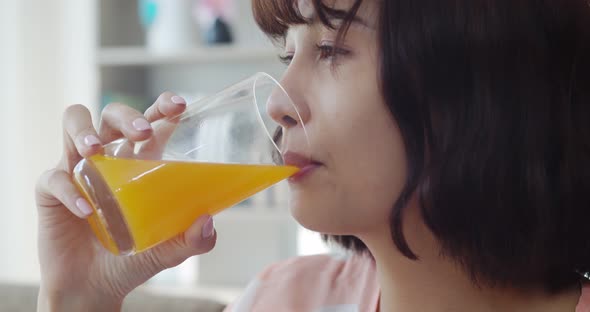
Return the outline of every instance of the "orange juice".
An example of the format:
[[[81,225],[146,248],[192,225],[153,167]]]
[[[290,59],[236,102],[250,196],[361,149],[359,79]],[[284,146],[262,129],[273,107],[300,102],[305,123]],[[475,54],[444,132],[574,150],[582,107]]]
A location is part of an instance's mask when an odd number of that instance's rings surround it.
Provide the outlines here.
[[[299,168],[288,166],[250,165],[166,161],[126,159],[97,155],[81,162],[74,172],[75,181],[80,189],[95,209],[95,213],[89,218],[89,222],[97,237],[105,247],[115,254],[128,254],[143,251],[186,230],[200,216],[206,214],[212,215],[247,198],[248,197],[297,172]]]

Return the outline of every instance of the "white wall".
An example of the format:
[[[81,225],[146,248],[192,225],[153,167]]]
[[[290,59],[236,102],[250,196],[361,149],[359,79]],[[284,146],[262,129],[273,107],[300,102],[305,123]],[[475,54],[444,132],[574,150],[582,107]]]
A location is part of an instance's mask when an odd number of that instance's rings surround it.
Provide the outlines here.
[[[36,179],[42,171],[54,166],[58,160],[61,148],[61,113],[67,102],[90,99],[86,83],[92,83],[91,69],[86,66],[87,62],[79,57],[78,50],[85,51],[89,38],[79,42],[68,34],[76,33],[87,35],[83,30],[92,22],[83,19],[93,1],[62,0],[58,1],[28,0],[0,0],[0,107],[0,224],[0,281],[35,282],[39,277],[36,247],[36,214],[33,191]],[[74,67],[80,73],[84,73],[84,77],[73,78]]]
[[[35,282],[39,280],[36,246],[36,213],[33,192],[36,179],[45,170],[55,165],[61,153],[61,113],[68,104],[83,103],[96,108],[98,96],[97,66],[95,60],[97,38],[96,25],[98,0],[0,0],[0,281]],[[154,73],[152,84],[172,88],[164,83],[172,71],[161,69]],[[256,33],[261,39],[247,42],[251,44],[262,42],[264,37],[251,29],[252,34],[238,34],[239,38],[254,38]],[[193,83],[194,72],[176,70],[175,76],[180,75]],[[242,267],[243,275],[235,275],[242,281],[248,278],[247,272],[254,271],[256,263],[250,269]],[[232,76],[243,75],[254,70],[239,70],[232,65]],[[277,76],[282,68],[277,62],[265,65],[274,68]],[[238,0],[241,10],[250,9],[246,6],[247,0]],[[300,240],[308,243],[318,239],[315,235]],[[174,84],[175,88],[186,88],[180,84]],[[227,247],[239,242],[227,242]],[[319,251],[315,249],[302,252],[307,253]],[[236,30],[245,32],[247,27]],[[224,227],[221,219],[218,226]],[[223,254],[222,248],[216,254]]]

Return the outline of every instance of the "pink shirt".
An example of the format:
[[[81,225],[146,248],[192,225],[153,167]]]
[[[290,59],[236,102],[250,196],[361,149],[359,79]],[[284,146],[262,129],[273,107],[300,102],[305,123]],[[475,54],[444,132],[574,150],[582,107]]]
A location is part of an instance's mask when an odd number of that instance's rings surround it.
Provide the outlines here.
[[[224,311],[227,312],[267,312],[271,311],[292,312],[362,312],[377,311],[380,293],[374,261],[362,256],[338,257],[326,255],[316,255],[296,258],[270,266],[259,275],[245,290],[241,297]],[[590,284],[583,287],[581,296],[575,312],[590,312]]]

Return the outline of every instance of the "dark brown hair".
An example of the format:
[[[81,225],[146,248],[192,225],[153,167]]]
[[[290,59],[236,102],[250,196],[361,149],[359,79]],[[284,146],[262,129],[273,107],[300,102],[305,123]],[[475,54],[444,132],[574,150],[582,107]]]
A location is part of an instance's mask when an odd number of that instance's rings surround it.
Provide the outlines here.
[[[590,8],[586,0],[461,0],[451,1],[429,0],[373,0],[379,5],[380,74],[382,95],[397,123],[404,141],[408,162],[408,176],[402,194],[393,205],[391,215],[392,240],[400,251],[410,259],[417,259],[404,237],[401,226],[405,208],[412,194],[418,194],[423,220],[440,242],[443,254],[459,262],[476,282],[517,287],[545,286],[549,291],[558,291],[577,283],[580,277],[576,272],[590,272]],[[253,0],[254,15],[261,29],[275,39],[283,38],[290,25],[308,23],[292,0]],[[343,13],[318,0],[311,0],[319,19],[326,27],[332,27],[327,16]],[[365,245],[354,236],[330,236],[331,240],[357,251],[366,251]],[[345,21],[338,31],[343,35],[363,0],[357,0],[345,15]]]

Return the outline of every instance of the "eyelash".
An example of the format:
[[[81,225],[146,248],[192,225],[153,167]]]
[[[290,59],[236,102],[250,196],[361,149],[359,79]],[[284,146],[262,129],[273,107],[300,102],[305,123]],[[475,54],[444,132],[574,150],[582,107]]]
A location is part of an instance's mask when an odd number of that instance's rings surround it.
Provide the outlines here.
[[[287,66],[289,66],[293,58],[293,55],[279,55],[279,58],[280,62]]]
[[[319,60],[327,60],[331,62],[335,62],[338,56],[342,56],[349,55],[350,51],[342,48],[327,44],[316,44],[315,48],[319,55]],[[279,56],[280,61],[287,66],[290,65],[294,55],[283,55]]]

